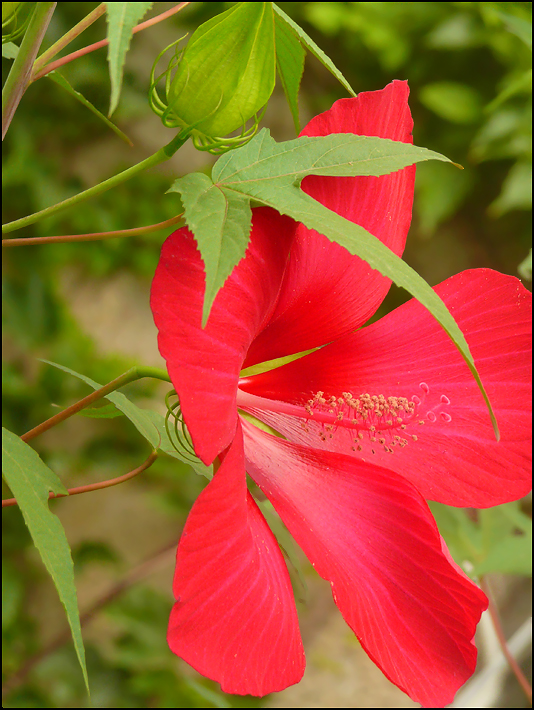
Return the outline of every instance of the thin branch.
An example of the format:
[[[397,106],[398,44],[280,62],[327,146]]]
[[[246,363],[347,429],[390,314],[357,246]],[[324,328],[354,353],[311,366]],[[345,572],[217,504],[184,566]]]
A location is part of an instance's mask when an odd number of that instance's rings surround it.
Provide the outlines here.
[[[107,38],[76,51],[47,65],[43,69],[32,75],[30,81],[33,82],[60,67],[78,58],[94,51],[108,45],[109,41]],[[189,2],[182,2],[173,8],[151,19],[139,24],[132,30],[132,34],[143,30],[175,14],[191,3]]]
[[[150,467],[158,457],[158,453],[154,450],[147,459],[140,466],[124,475],[111,479],[105,481],[72,488],[69,488],[67,494],[61,494],[49,493],[49,499],[63,497],[71,496],[102,489],[114,486],[124,482],[136,476]],[[2,507],[14,506],[18,504],[16,498],[2,499]]]
[[[91,233],[75,235],[65,235],[41,237],[15,238],[8,238],[2,239],[2,246],[4,247],[73,242],[91,241],[95,241],[135,236],[142,235],[170,227],[181,221],[183,217],[183,212],[181,214],[162,222],[142,227],[98,233]]]
[[[19,219],[8,223],[2,226],[2,233],[8,233],[35,223],[44,218],[76,205],[88,199],[101,194],[128,180],[146,169],[154,167],[170,159],[174,154],[188,139],[188,135],[183,135],[181,131],[166,145],[161,148],[150,157],[96,185],[66,199],[61,202]]]
[[[33,66],[29,82],[30,83],[34,81],[36,76],[47,64],[54,57],[71,42],[90,26],[106,12],[106,4],[102,3],[90,13],[64,35],[53,45],[41,55],[35,62]]]
[[[127,575],[107,592],[83,613],[80,616],[80,623],[82,627],[87,626],[100,611],[132,586],[153,573],[160,567],[166,564],[172,563],[178,539],[174,538],[171,542],[167,544],[151,557],[147,559],[129,571]],[[2,697],[6,696],[24,682],[29,672],[45,658],[60,648],[71,640],[72,636],[69,628],[66,629],[40,651],[28,659],[4,684],[2,690]]]
[[[511,670],[516,677],[518,682],[522,688],[530,704],[532,704],[532,689],[527,679],[523,673],[519,665],[509,650],[500,620],[496,604],[495,604],[488,581],[485,577],[481,577],[480,581],[480,585],[488,598],[489,602],[488,610],[490,614],[497,638],[503,653],[509,665]]]
[[[138,379],[146,377],[152,377],[170,382],[170,379],[166,372],[157,368],[147,367],[133,367],[125,373],[106,385],[96,390],[86,397],[82,399],[30,430],[20,437],[23,441],[27,442],[72,416],[91,404],[101,399],[112,392]]]

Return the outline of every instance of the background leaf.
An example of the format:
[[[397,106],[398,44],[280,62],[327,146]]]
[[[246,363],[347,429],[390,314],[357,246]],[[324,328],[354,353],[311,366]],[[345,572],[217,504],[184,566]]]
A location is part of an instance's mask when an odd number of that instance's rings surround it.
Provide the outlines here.
[[[105,396],[123,414],[129,419],[139,432],[155,450],[159,450],[192,466],[195,471],[211,479],[213,472],[213,466],[206,466],[199,460],[192,456],[178,452],[170,440],[165,427],[163,415],[157,412],[139,407],[129,400],[124,394],[114,391]],[[94,389],[100,389],[103,385],[67,367],[48,361],[42,360],[47,364],[74,376],[88,384]],[[94,409],[88,410],[94,412],[104,408]]]
[[[17,45],[12,42],[8,42],[3,44],[2,45],[2,57],[8,59],[15,59],[18,53],[19,49]]]
[[[296,132],[300,133],[300,126],[298,104],[298,92],[303,73],[306,53],[296,33],[287,22],[282,19],[280,14],[275,14],[275,36],[276,58],[278,72],[292,115]]]
[[[121,393],[115,391],[105,396],[111,402],[132,422],[139,432],[150,444],[155,449],[159,448],[160,440],[159,435],[150,419],[143,410],[136,406]],[[47,360],[42,360],[43,362],[70,374],[82,380],[96,390],[104,386],[91,379],[69,368]]]
[[[531,248],[528,255],[525,258],[518,266],[518,271],[521,277],[526,280],[532,280],[532,248]]]
[[[114,404],[110,403],[104,406],[94,407],[88,407],[78,412],[79,415],[91,418],[114,418],[124,416],[122,412],[117,409]]]
[[[488,509],[473,511],[471,516],[464,510],[429,501],[429,506],[453,557],[472,577],[490,573],[499,573],[529,576],[531,572],[532,520],[522,512],[519,500]]]
[[[470,86],[457,82],[431,82],[420,90],[420,99],[424,105],[442,118],[453,123],[462,124],[472,124],[478,121],[482,113],[482,104],[479,94]]]
[[[514,15],[497,10],[496,14],[504,21],[509,31],[513,33],[523,41],[529,49],[532,49],[532,23]]]
[[[152,6],[153,2],[115,2],[106,4],[109,46],[108,55],[109,70],[111,83],[111,92],[109,116],[114,112],[118,104],[121,90],[124,64],[131,38],[133,29],[139,21]]]
[[[532,520],[520,510],[518,501],[486,509],[479,510],[478,515],[481,532],[482,549],[480,559],[475,565],[473,573],[477,575],[495,572],[528,576],[532,575]]]
[[[58,477],[41,459],[33,449],[12,432],[3,427],[2,432],[3,476],[16,499],[32,538],[47,570],[52,578],[65,609],[78,659],[81,667],[88,693],[89,687],[74,578],[73,564],[69,545],[61,522],[48,508],[49,492],[64,494],[68,493]]]
[[[122,140],[131,146],[133,146],[132,141],[114,124],[105,116],[89,101],[79,92],[74,89],[66,79],[56,70],[47,74],[47,77],[56,83],[68,92],[72,96],[99,118]]]
[[[273,2],[273,7],[278,16],[288,27],[292,29],[299,38],[302,45],[316,57],[340,82],[352,96],[357,96],[348,82],[332,61],[315,43],[304,31],[300,26],[296,23]]]

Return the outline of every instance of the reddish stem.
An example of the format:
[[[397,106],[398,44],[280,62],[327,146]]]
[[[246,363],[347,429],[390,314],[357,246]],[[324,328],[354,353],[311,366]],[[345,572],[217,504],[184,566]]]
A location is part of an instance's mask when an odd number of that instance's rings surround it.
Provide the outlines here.
[[[68,494],[61,494],[49,493],[49,498],[54,498],[65,497],[102,489],[117,485],[136,476],[151,466],[158,457],[157,451],[153,451],[147,459],[137,468],[119,477],[101,482],[72,488],[68,489]],[[18,505],[16,498],[2,500],[2,507]]]
[[[48,64],[48,62],[70,43],[75,39],[106,12],[106,4],[102,3],[90,13],[81,21],[71,29],[53,45],[48,49],[34,62],[31,73],[30,80],[30,84],[33,80],[33,76]]]
[[[31,82],[35,81],[65,64],[87,54],[105,46],[109,44],[109,40],[107,38],[76,51],[66,56],[48,64],[34,76],[31,77]],[[190,4],[189,2],[182,2],[173,8],[136,26],[132,31],[132,35],[155,24],[178,12],[186,6]]]
[[[183,218],[183,212],[181,214],[162,222],[147,226],[124,230],[120,230],[98,233],[91,233],[76,235],[65,235],[41,237],[15,238],[9,238],[2,239],[2,245],[3,247],[72,242],[93,241],[135,236],[144,234],[164,229],[178,223]]]
[[[497,638],[503,653],[513,673],[516,677],[526,696],[530,704],[532,704],[532,689],[527,679],[523,673],[519,665],[509,650],[500,620],[497,608],[492,596],[491,590],[486,579],[483,576],[480,580],[480,585],[488,598],[489,602],[488,610],[490,614]]]

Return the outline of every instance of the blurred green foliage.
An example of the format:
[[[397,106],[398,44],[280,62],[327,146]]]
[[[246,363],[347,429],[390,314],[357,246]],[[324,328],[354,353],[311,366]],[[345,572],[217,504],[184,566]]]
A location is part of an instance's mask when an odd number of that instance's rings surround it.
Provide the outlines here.
[[[531,2],[305,2],[279,4],[329,55],[357,92],[379,89],[394,78],[410,81],[415,143],[439,151],[464,166],[463,172],[435,162],[418,168],[414,224],[404,257],[432,284],[464,268],[487,266],[514,275],[529,252],[531,228]],[[143,285],[145,301],[165,232],[141,237],[75,244],[5,249],[4,268],[4,425],[20,435],[56,412],[51,403],[63,407],[88,393],[81,382],[37,361],[44,357],[106,383],[136,362],[127,352],[104,356],[74,316],[61,279],[67,269],[98,285],[120,273],[134,274]],[[168,651],[164,635],[172,599],[169,583],[164,593],[139,580],[102,607],[97,633],[86,646],[94,707],[255,707],[262,701],[223,695],[216,685],[189,672]],[[68,636],[52,653],[53,640],[62,636],[66,623],[17,509],[4,511],[3,603],[4,678],[11,689],[3,707],[88,707],[82,679]],[[87,187],[79,156],[118,139],[91,113],[45,77],[31,86],[23,98],[4,142],[4,221],[16,219],[63,199]],[[57,429],[57,436],[35,439],[38,454],[70,485],[113,477],[137,467],[147,456],[147,446],[123,417],[104,421],[79,417]],[[39,236],[125,229],[166,220],[181,211],[175,197],[164,194],[173,179],[160,172],[149,172],[92,201],[21,231],[15,236]],[[228,7],[230,3],[197,3],[152,30],[144,51],[126,63],[122,98],[114,119],[129,136],[148,116],[148,76],[153,59],[166,43]],[[177,539],[188,510],[205,482],[172,459],[160,460],[147,472],[127,485],[143,499],[148,518],[168,520],[168,544]],[[82,592],[102,570],[108,586],[96,585],[102,597],[145,558],[127,558],[114,539],[95,536],[74,543],[74,558]],[[110,91],[105,55],[102,50],[61,69],[72,85],[106,114]],[[308,58],[302,85],[301,110],[311,115],[327,109],[344,91],[317,61]],[[95,7],[96,3],[58,3],[43,48],[48,47]],[[100,180],[136,162],[109,151],[109,162],[97,166]],[[69,52],[103,38],[103,19],[74,42]],[[128,391],[135,400],[164,396],[151,383],[138,383]],[[92,516],[99,517],[106,491],[84,496]],[[384,308],[392,308],[405,296],[393,289]],[[155,555],[163,543],[147,526]],[[152,16],[166,9],[167,4],[155,3]],[[173,136],[169,132],[162,135],[158,148]],[[90,605],[84,592],[81,613]],[[4,78],[11,62],[3,60]]]

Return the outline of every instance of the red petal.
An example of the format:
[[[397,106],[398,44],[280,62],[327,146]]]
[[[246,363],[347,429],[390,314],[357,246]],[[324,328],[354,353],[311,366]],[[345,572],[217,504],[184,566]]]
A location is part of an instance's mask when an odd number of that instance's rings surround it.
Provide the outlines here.
[[[184,419],[190,431],[197,455],[207,464],[211,464],[217,454],[229,445],[235,434],[237,415],[235,400],[238,377],[249,345],[271,312],[279,290],[290,244],[294,235],[295,223],[268,208],[253,209],[253,224],[250,241],[245,258],[240,261],[216,297],[206,328],[202,329],[201,318],[205,284],[204,266],[192,235],[186,227],[174,232],[164,243],[152,286],[151,307],[159,334],[158,341],[160,352],[167,362],[168,371],[179,398]]]
[[[284,688],[299,681],[303,675],[305,663],[293,594],[288,572],[278,545],[263,516],[247,490],[244,466],[242,432],[238,426],[238,432],[217,473],[196,501],[189,515],[179,544],[173,588],[176,601],[171,613],[168,635],[168,642],[173,652],[185,660],[202,674],[219,682],[224,692],[261,696]]]
[[[316,450],[290,443],[265,433],[247,423],[244,427],[247,470],[269,498],[292,534],[321,576],[330,581],[335,602],[371,658],[392,682],[425,707],[441,707],[451,702],[455,693],[475,670],[476,649],[472,641],[479,617],[488,604],[485,595],[449,562],[442,550],[442,541],[427,505],[413,486],[397,474],[347,456]]]
[[[387,293],[391,282],[339,245],[300,225],[291,252],[291,258],[281,294],[273,319],[253,344],[246,363],[252,364],[325,344],[361,325],[374,313]],[[304,191],[332,210],[369,231],[399,255],[403,252],[410,223],[414,189],[415,165],[387,176],[346,178],[308,176],[302,183]],[[413,123],[407,101],[409,90],[406,82],[394,81],[381,91],[362,93],[356,98],[338,100],[330,110],[314,118],[303,131],[302,135],[317,136],[341,133],[375,136],[411,143]]]
[[[299,422],[279,415],[255,414],[292,440],[353,455],[355,443],[362,446],[359,457],[398,472],[413,483],[425,498],[457,506],[486,507],[518,499],[531,489],[531,331],[531,295],[517,279],[485,269],[462,272],[436,287],[464,333],[497,417],[502,440],[496,441],[485,404],[472,375],[454,346],[440,326],[416,300],[410,301],[377,322],[284,367],[244,381],[240,386],[253,394],[294,403],[304,402],[318,390],[337,396],[346,391],[389,396],[422,397],[421,382],[430,388],[416,421],[405,430],[395,432],[410,442],[403,448],[395,447],[394,453],[387,453],[382,446],[371,444],[367,431],[363,440],[354,441],[356,432],[339,427],[333,437],[323,442],[317,434],[321,427],[310,422],[306,433]],[[436,421],[431,423],[426,413],[436,407]],[[442,394],[450,400],[450,405],[439,405]],[[451,417],[451,422],[443,421],[440,412]]]

